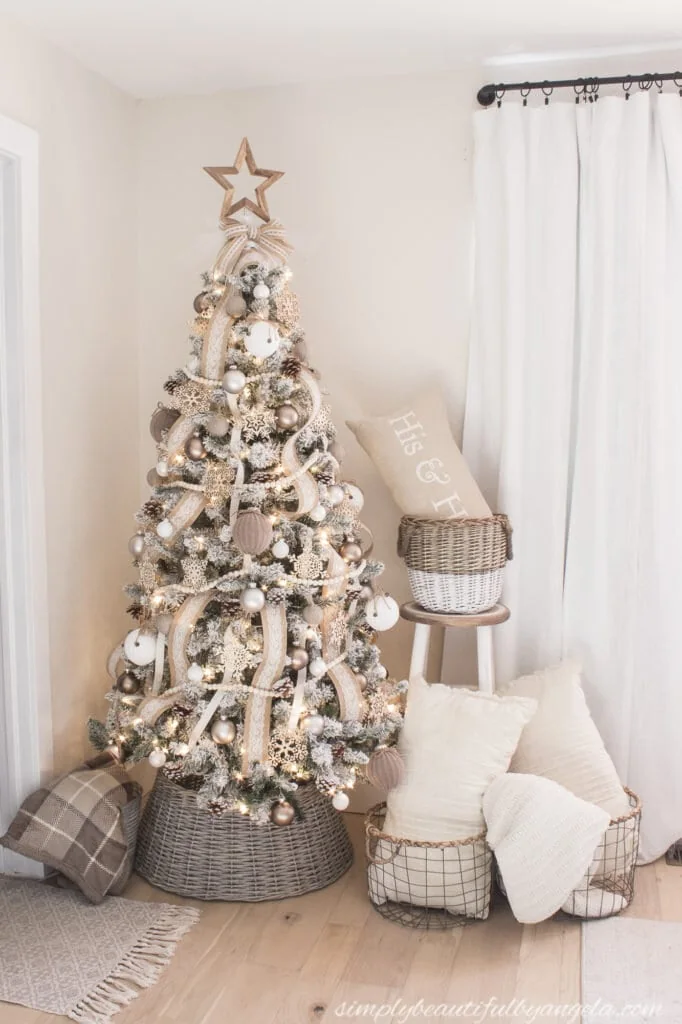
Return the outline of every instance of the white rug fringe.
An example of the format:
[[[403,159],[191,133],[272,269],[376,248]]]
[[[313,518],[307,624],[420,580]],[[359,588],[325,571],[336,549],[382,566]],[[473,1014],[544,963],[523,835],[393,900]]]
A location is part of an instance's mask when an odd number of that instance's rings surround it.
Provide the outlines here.
[[[69,1011],[68,1017],[80,1024],[109,1024],[111,1017],[133,1001],[143,990],[152,986],[173,957],[177,944],[200,918],[200,912],[193,908],[169,907],[162,917],[149,928],[117,965],[108,977],[101,982]]]

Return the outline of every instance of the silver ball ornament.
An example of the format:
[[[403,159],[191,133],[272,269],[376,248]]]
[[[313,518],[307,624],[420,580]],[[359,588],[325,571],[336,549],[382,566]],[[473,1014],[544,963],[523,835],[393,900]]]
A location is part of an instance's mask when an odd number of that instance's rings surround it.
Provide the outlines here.
[[[128,544],[128,548],[131,555],[135,558],[140,558],[144,552],[145,548],[145,539],[143,534],[137,532],[130,540]]]
[[[167,757],[165,752],[159,749],[154,749],[149,755],[149,764],[155,768],[161,768],[166,763]]]
[[[157,535],[163,539],[168,539],[173,533],[173,525],[168,519],[164,519],[159,522],[156,528]]]
[[[299,418],[299,413],[295,406],[289,403],[284,403],[275,409],[275,421],[278,428],[282,430],[292,429],[298,424]]]
[[[319,657],[312,659],[309,664],[309,671],[313,678],[318,678],[323,677],[327,670],[327,666],[325,662],[321,657]]]
[[[332,798],[332,804],[335,809],[339,811],[343,811],[347,809],[350,803],[350,799],[346,793],[342,791],[338,791]]]
[[[288,650],[287,654],[290,660],[292,668],[296,671],[300,671],[308,665],[309,657],[305,649],[300,647],[293,647]]]
[[[208,455],[200,436],[194,435],[186,442],[185,450],[189,458],[195,461],[203,459]]]
[[[263,608],[265,604],[265,596],[264,591],[252,584],[242,591],[240,597],[240,603],[243,610],[249,614],[254,614],[260,612]]]
[[[286,801],[282,800],[273,805],[270,814],[271,822],[278,826],[288,826],[294,821],[295,813],[293,806]]]
[[[230,394],[238,394],[243,390],[246,385],[246,377],[244,373],[235,367],[231,367],[225,374],[223,380],[224,390]]]
[[[230,429],[230,423],[226,417],[218,413],[211,416],[207,424],[207,430],[212,436],[219,437],[223,437],[227,435]]]
[[[314,626],[320,625],[324,617],[324,611],[320,606],[313,604],[308,604],[303,610],[302,615],[304,619],[309,625]]]
[[[232,743],[235,739],[237,730],[234,722],[224,718],[220,718],[213,723],[211,730],[211,736],[214,742],[219,745],[226,745]]]
[[[273,555],[278,559],[282,559],[288,556],[290,550],[288,544],[281,538],[274,543],[271,549]]]
[[[359,562],[362,558],[362,554],[363,554],[361,546],[354,540],[348,540],[343,543],[340,548],[340,553],[344,560],[348,562]]]
[[[254,298],[259,299],[267,299],[270,295],[270,288],[263,283],[260,283],[255,286],[253,290],[253,294]]]
[[[313,736],[320,736],[324,730],[324,720],[322,716],[318,714],[309,714],[302,719],[301,724],[303,730]]]
[[[136,676],[129,672],[124,672],[116,679],[116,686],[119,692],[129,695],[137,693],[140,687],[140,682]]]

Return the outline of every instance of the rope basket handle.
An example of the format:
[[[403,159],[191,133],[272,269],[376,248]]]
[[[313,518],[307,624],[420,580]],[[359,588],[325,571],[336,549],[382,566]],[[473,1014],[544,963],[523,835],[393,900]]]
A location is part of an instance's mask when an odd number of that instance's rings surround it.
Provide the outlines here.
[[[394,861],[402,849],[403,844],[390,843],[395,848],[391,854],[385,858],[378,858],[371,850],[371,844],[373,839],[378,844],[383,834],[374,826],[368,825],[366,829],[365,848],[366,856],[369,863],[375,865],[386,865]]]

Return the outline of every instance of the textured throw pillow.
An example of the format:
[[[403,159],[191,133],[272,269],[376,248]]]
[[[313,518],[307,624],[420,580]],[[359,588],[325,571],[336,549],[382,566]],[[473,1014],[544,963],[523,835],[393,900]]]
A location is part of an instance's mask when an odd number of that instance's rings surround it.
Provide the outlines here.
[[[452,438],[443,396],[436,387],[417,395],[392,414],[347,424],[370,457],[403,513],[438,518],[463,517],[487,517],[491,513],[459,449]]]
[[[609,814],[598,807],[578,798],[565,788],[550,780],[536,776],[505,773],[491,784],[483,798],[483,808],[488,830],[488,843],[495,853],[508,900],[515,917],[522,923],[535,923],[545,920],[559,910],[582,879],[609,824]]]
[[[404,726],[399,745],[405,764],[404,779],[388,795],[384,832],[400,838],[441,842],[477,836],[485,827],[482,809],[483,794],[492,781],[507,769],[522,730],[535,711],[536,701],[518,697],[503,698],[456,687],[427,683],[419,676],[410,682]],[[470,846],[434,850],[405,846],[386,864],[371,866],[371,883],[376,902],[388,899],[448,909],[471,916],[486,916],[487,900],[482,883],[474,884],[485,863],[485,843]]]
[[[599,806],[613,818],[629,813],[629,801],[587,706],[580,679],[580,668],[575,662],[569,661],[515,680],[505,690],[505,694],[533,698],[538,701],[538,711],[524,729],[511,766],[513,772],[544,776],[560,784],[582,799]]]

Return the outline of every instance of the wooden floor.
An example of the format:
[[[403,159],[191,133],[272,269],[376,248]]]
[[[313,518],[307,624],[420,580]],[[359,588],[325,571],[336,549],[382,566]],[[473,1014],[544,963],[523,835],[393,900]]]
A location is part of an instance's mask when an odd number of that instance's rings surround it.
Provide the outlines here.
[[[498,902],[488,919],[443,934],[415,931],[384,921],[367,901],[362,846],[362,816],[347,815],[356,848],[356,863],[343,879],[324,891],[282,902],[250,905],[184,901],[154,889],[135,876],[125,894],[128,898],[196,905],[202,909],[201,922],[184,938],[161,981],[115,1017],[116,1024],[294,1024],[354,1020],[406,1022],[405,1014],[353,1015],[353,1003],[393,1004],[401,998],[405,1004],[486,1002],[492,995],[501,1002],[523,998],[535,1004],[580,1002],[580,923],[566,919],[554,920],[535,926],[519,926],[504,903]],[[682,871],[661,861],[638,870],[637,893],[628,914],[653,919],[682,921]],[[55,1016],[0,1003],[0,1024],[55,1024]],[[538,1023],[558,1018],[538,1016]],[[341,1014],[345,1002],[348,1016]]]

